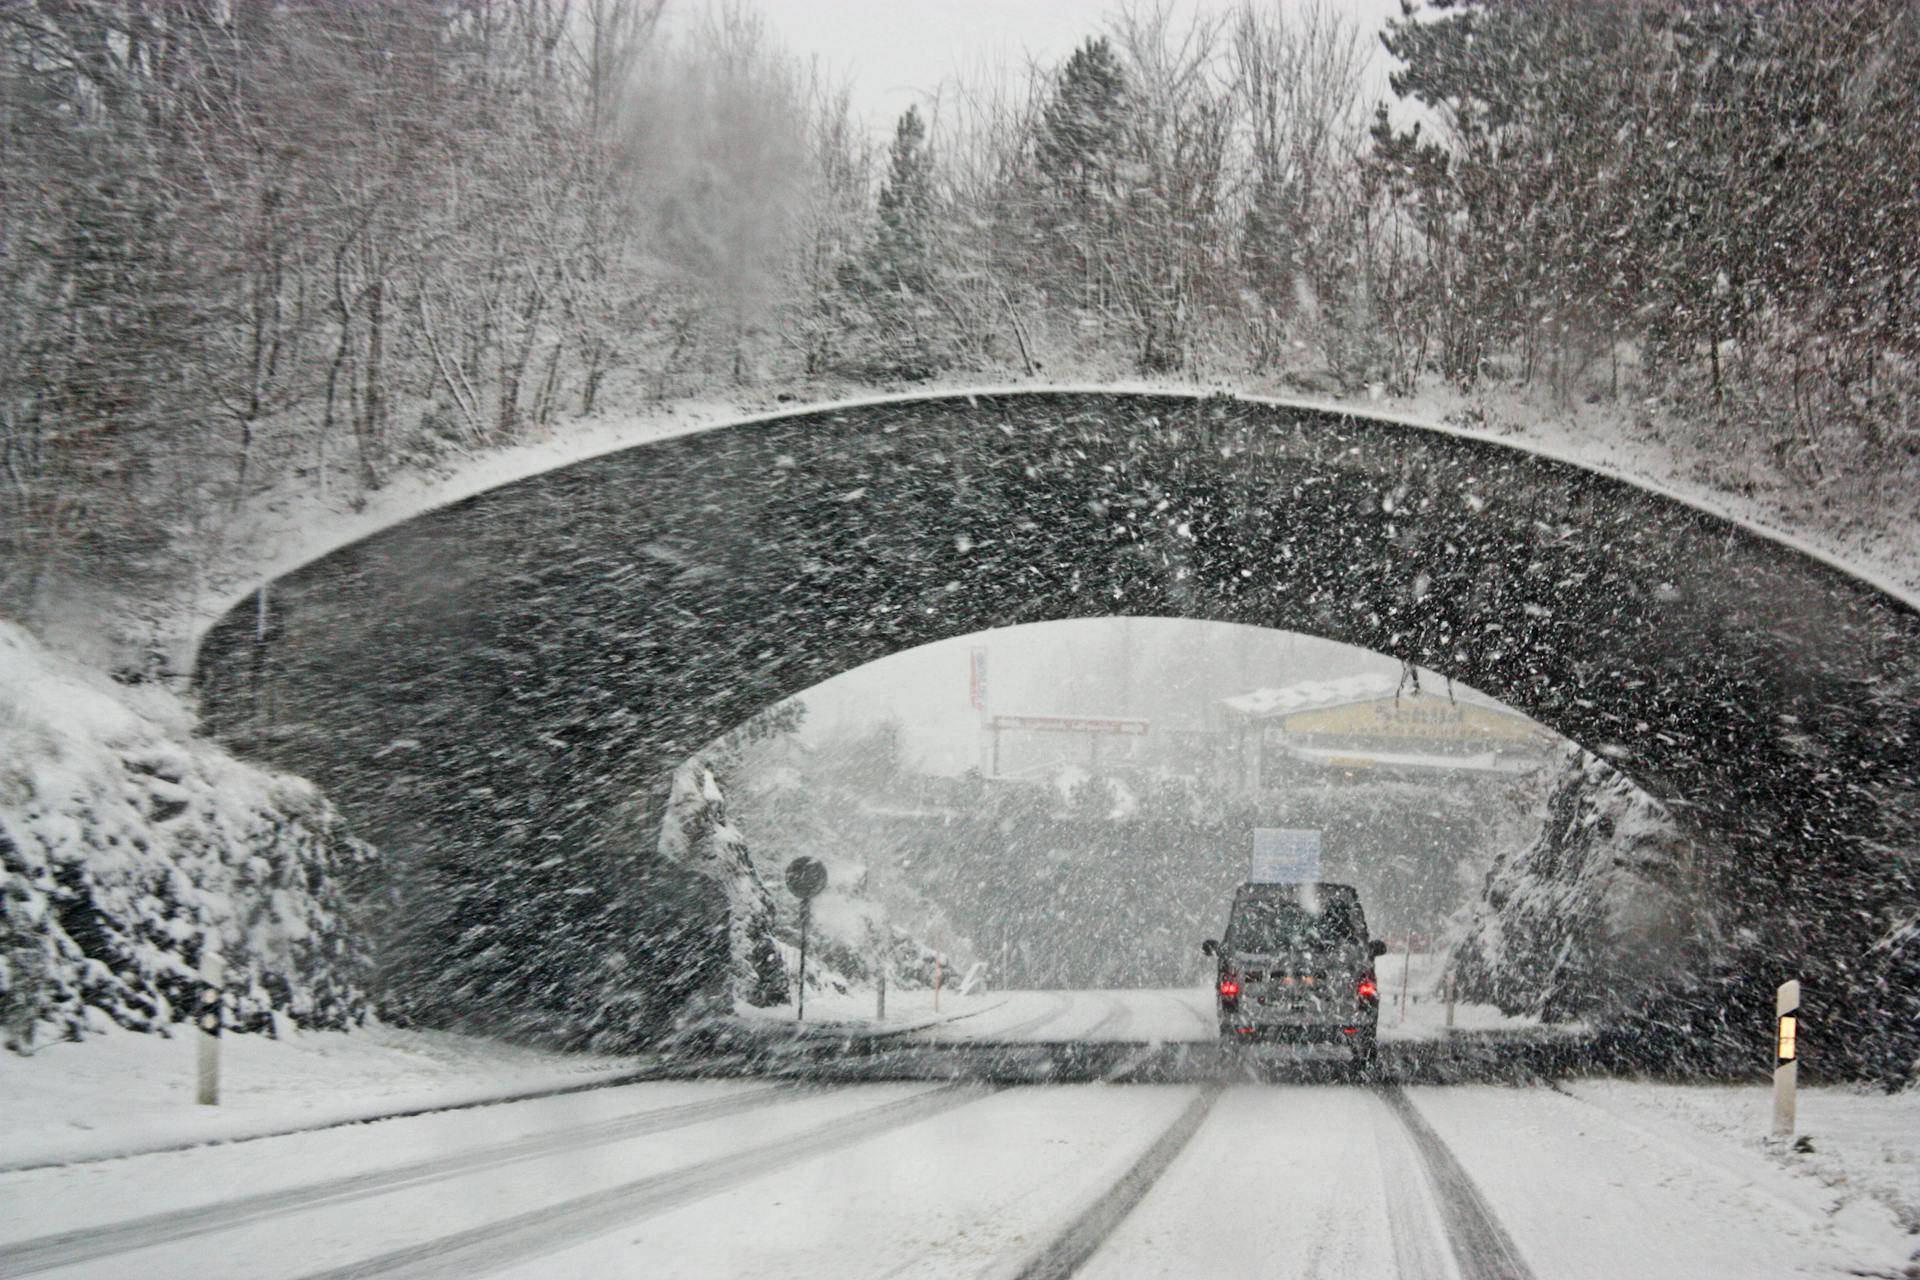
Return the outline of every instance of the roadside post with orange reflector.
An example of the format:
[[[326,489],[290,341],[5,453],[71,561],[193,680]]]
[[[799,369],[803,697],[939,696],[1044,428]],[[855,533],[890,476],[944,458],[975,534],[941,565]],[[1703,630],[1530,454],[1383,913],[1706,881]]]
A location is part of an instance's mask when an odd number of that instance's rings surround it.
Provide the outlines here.
[[[217,948],[217,942],[210,933],[203,941],[200,962],[201,990],[201,1007],[196,1019],[200,1030],[197,1047],[197,1079],[196,1100],[199,1105],[219,1105],[219,1061],[220,1039],[224,1021],[224,1000],[225,960]]]
[[[1773,1078],[1774,1082],[1773,1134],[1777,1138],[1790,1138],[1796,1126],[1797,1044],[1800,998],[1800,983],[1796,980],[1791,980],[1778,987],[1776,1001],[1776,1054]]]

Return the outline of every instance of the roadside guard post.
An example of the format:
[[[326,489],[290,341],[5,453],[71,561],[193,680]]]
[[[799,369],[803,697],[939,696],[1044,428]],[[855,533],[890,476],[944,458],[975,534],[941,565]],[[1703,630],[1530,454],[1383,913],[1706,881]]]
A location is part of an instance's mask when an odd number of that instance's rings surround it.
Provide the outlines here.
[[[1773,1077],[1774,1083],[1773,1133],[1776,1138],[1787,1138],[1793,1135],[1796,1125],[1797,1046],[1800,998],[1800,983],[1796,980],[1791,980],[1778,987],[1776,1001],[1776,1053]]]
[[[786,867],[785,877],[788,888],[800,902],[801,913],[798,987],[796,1021],[804,1020],[804,1006],[807,946],[810,926],[810,901],[825,888],[827,881],[827,869],[817,860],[804,856],[793,859]]]
[[[197,1104],[202,1105],[219,1105],[219,1049],[223,1018],[223,985],[225,974],[225,960],[209,941],[203,947],[201,966],[202,987],[201,1006],[196,1020],[200,1031],[197,1048]]]

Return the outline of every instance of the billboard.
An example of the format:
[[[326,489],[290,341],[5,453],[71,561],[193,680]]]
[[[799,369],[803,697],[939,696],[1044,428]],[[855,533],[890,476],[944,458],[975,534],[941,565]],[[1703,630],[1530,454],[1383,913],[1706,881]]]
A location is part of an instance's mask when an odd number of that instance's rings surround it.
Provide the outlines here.
[[[1298,883],[1315,882],[1321,879],[1321,830],[1261,828],[1253,831],[1253,846],[1248,880],[1255,883]]]
[[[999,729],[1096,734],[1116,734],[1126,736],[1142,736],[1148,733],[1150,725],[1148,720],[1131,718],[997,714],[992,717],[992,728]]]

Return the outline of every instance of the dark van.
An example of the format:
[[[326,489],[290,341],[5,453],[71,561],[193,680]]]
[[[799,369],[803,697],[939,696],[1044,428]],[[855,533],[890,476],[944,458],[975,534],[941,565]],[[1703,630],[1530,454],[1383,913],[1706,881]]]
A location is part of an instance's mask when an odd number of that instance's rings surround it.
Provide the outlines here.
[[[1264,1039],[1345,1043],[1357,1064],[1369,1068],[1377,1061],[1378,986],[1372,961],[1386,950],[1384,942],[1370,938],[1357,892],[1351,885],[1317,882],[1294,884],[1247,883],[1237,889],[1223,939],[1203,943],[1204,953],[1217,957],[1216,999],[1221,1038],[1233,1041]]]

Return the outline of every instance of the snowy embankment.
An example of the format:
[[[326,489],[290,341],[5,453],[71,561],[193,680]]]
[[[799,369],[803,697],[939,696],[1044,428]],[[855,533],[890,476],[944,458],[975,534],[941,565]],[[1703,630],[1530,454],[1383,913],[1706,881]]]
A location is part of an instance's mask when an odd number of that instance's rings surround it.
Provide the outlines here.
[[[956,1022],[964,1027],[979,1016],[1009,1003],[1009,993],[978,992],[962,996],[949,987],[940,995],[937,1009],[932,989],[889,989],[884,1017],[880,1015],[876,991],[852,987],[844,991],[813,985],[814,963],[810,955],[808,988],[803,1018],[794,1003],[759,1009],[743,1007],[737,1012],[747,1025],[764,1028],[783,1028],[797,1033],[853,1039],[908,1033]]]
[[[1920,1248],[1920,1088],[1889,1094],[1862,1086],[1803,1088],[1798,1093],[1796,1138],[1792,1144],[1771,1139],[1772,1097],[1769,1085],[1672,1085],[1630,1080],[1577,1080],[1563,1084],[1562,1090],[1625,1123],[1668,1136],[1692,1130],[1688,1149],[1733,1171],[1744,1161],[1760,1156],[1825,1188],[1812,1194],[1817,1207],[1830,1218],[1876,1221],[1884,1209]]]
[[[407,1031],[374,1024],[354,1032],[294,1032],[282,1038],[227,1036],[222,1043],[221,1104],[213,1107],[195,1105],[195,1035],[144,1035],[114,1030],[79,1043],[50,1044],[31,1056],[0,1054],[0,1130],[6,1135],[0,1170],[103,1158],[293,1132],[587,1086],[634,1069],[633,1059],[587,1054],[549,1052],[445,1032]]]
[[[310,783],[245,764],[193,733],[192,718],[175,698],[152,686],[127,687],[45,650],[23,630],[0,621],[0,990],[6,1045],[17,1051],[111,1026],[165,1033],[200,999],[209,948],[224,958],[227,1024],[249,1030],[347,1027],[365,1018],[364,959],[345,907],[342,880],[373,856]]]
[[[1382,1041],[1438,1041],[1454,1036],[1580,1034],[1586,1026],[1578,1023],[1547,1027],[1532,1013],[1509,1013],[1490,1003],[1477,1003],[1461,998],[1456,990],[1450,1003],[1447,982],[1447,954],[1440,952],[1422,952],[1409,956],[1403,951],[1389,951],[1374,962],[1380,993],[1379,1034]]]
[[[1548,1090],[1476,1086],[1410,1089],[1414,1104],[1490,1204],[1534,1273],[1542,1277],[1768,1277],[1799,1275],[1911,1276],[1917,1263],[1914,1203],[1920,1190],[1920,1093],[1887,1094],[1841,1087],[1801,1089],[1799,1134],[1809,1152],[1769,1139],[1771,1099],[1767,1085],[1735,1087],[1578,1080]]]

